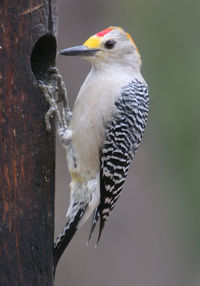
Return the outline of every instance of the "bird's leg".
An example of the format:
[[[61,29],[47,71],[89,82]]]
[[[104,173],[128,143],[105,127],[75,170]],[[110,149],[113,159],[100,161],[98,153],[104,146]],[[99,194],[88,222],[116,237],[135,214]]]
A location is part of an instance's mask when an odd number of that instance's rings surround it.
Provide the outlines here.
[[[72,132],[69,127],[71,116],[71,114],[68,103],[67,92],[63,79],[56,67],[51,67],[47,69],[49,79],[48,84],[47,84],[40,80],[38,81],[38,85],[42,91],[50,106],[50,107],[45,116],[46,127],[49,132],[51,130],[50,119],[50,118],[55,116],[57,122],[58,128],[58,135],[61,142],[63,146],[67,149],[68,149],[71,141],[71,138]],[[58,101],[62,101],[63,106],[63,110],[62,117],[61,117],[57,104]],[[58,100],[56,102],[56,98],[57,96]]]
[[[51,130],[50,118],[55,117],[58,124],[58,128],[62,128],[63,124],[62,125],[62,121],[58,107],[56,103],[55,96],[55,92],[56,88],[49,84],[44,83],[43,81],[39,80],[38,82],[38,86],[42,92],[44,96],[48,102],[50,106],[50,107],[46,114],[45,115],[45,120],[47,132]]]
[[[52,74],[52,77],[56,79],[57,83],[57,88],[58,100],[63,102],[63,121],[64,127],[68,128],[71,119],[71,115],[72,115],[69,108],[67,93],[67,89],[66,88],[63,80],[61,75],[56,67],[51,67],[47,70]]]

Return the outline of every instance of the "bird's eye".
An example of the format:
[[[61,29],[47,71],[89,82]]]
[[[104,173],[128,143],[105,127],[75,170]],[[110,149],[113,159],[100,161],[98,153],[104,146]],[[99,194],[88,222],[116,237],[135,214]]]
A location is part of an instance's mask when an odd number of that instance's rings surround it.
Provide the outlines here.
[[[107,40],[104,45],[105,48],[108,49],[113,49],[116,43],[116,41],[112,40]]]

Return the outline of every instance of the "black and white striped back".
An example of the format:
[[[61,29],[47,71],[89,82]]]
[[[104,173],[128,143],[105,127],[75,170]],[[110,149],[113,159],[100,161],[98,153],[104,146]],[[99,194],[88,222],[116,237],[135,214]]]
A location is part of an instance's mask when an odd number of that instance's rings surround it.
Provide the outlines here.
[[[149,101],[147,85],[135,79],[127,85],[123,87],[120,98],[115,103],[117,111],[112,117],[111,121],[107,122],[105,138],[103,147],[100,151],[100,187],[101,197],[100,204],[95,212],[92,223],[90,237],[92,233],[99,218],[100,218],[99,240],[106,221],[115,205],[116,202],[119,197],[125,181],[131,161],[135,154],[142,137],[146,124],[148,113],[148,105]]]

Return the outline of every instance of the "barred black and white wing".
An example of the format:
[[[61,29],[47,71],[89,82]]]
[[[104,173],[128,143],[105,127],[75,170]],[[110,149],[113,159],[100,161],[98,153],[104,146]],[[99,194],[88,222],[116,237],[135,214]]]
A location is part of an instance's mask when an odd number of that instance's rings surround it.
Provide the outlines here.
[[[123,88],[120,98],[115,103],[117,111],[113,116],[111,121],[106,125],[106,134],[104,144],[100,154],[100,187],[101,197],[100,204],[94,213],[91,230],[90,237],[99,218],[100,218],[100,224],[98,240],[99,241],[103,228],[121,193],[128,171],[131,161],[134,156],[142,137],[146,124],[148,113],[148,92],[146,84],[142,83],[137,80],[135,80]]]

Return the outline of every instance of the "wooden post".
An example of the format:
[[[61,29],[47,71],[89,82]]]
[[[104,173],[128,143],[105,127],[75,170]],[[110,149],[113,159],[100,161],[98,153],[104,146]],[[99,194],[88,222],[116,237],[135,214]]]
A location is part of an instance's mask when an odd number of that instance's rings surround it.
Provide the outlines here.
[[[33,48],[38,39],[47,33],[55,33],[56,12],[55,5],[55,0],[25,0],[21,1],[11,0],[0,0],[0,285],[5,286],[40,286],[53,285],[53,256],[54,212],[55,159],[55,139],[52,130],[49,135],[45,128],[44,116],[48,108],[46,101],[34,85],[35,78],[32,71],[30,60]],[[53,53],[50,57],[49,65],[53,65],[55,56],[55,40],[54,42]]]

